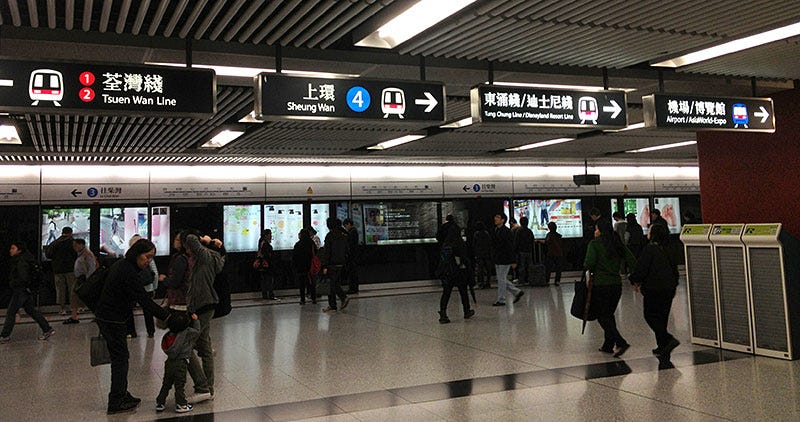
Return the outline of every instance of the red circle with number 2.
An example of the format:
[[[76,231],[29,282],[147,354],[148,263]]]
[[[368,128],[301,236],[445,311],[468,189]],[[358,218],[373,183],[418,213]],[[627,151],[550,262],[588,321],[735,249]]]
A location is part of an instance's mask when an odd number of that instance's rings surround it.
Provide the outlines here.
[[[83,88],[79,91],[79,95],[80,99],[84,102],[92,102],[95,97],[95,93],[93,89],[86,87],[84,88]]]

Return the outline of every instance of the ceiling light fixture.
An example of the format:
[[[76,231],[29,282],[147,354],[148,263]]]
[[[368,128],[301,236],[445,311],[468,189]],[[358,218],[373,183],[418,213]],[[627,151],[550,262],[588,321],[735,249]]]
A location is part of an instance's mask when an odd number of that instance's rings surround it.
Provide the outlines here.
[[[0,125],[0,144],[11,145],[21,145],[22,143],[16,128],[14,125],[7,125],[3,124],[5,125]]]
[[[425,135],[407,135],[398,138],[382,142],[372,146],[366,148],[369,150],[384,150],[400,145],[418,140],[425,137]]]
[[[201,148],[221,148],[244,134],[244,130],[230,129],[224,129],[219,132],[211,139],[202,145]]]
[[[650,152],[660,150],[680,147],[692,145],[696,144],[698,142],[695,140],[693,141],[687,141],[650,147],[640,149],[632,150],[625,151],[625,153],[639,153]]]
[[[498,86],[521,87],[556,89],[587,91],[617,90],[628,92],[636,91],[635,88],[606,88],[599,86],[588,86],[576,85],[554,84],[530,83],[494,81],[492,85]],[[483,84],[489,84],[488,81]]]
[[[447,129],[455,129],[464,127],[469,126],[473,124],[473,120],[472,117],[467,117],[462,119],[455,121],[439,126],[440,128]]]
[[[535,143],[507,149],[504,151],[511,152],[516,152],[553,145],[573,141],[577,138],[558,138],[554,139]]]
[[[252,78],[262,73],[276,73],[276,69],[245,67],[199,64],[193,64],[192,68],[210,69],[215,71],[218,76],[226,76]],[[335,78],[339,77],[352,78],[356,78],[361,75],[355,74],[345,74],[297,70],[282,70],[282,74],[324,78]],[[175,67],[185,67],[185,64],[181,63],[151,62],[144,62],[148,65],[153,65]]]
[[[651,66],[658,67],[668,67],[675,68],[692,64],[740,51],[799,35],[800,35],[800,23],[796,23],[790,25],[757,34],[736,40],[670,59],[651,64]]]
[[[624,128],[616,130],[606,130],[603,132],[610,132],[612,133],[621,132],[640,129],[645,128],[645,123],[643,122],[633,124],[629,125]]]
[[[399,45],[431,27],[476,1],[474,0],[421,0],[382,26],[376,31],[356,43],[355,46],[391,49]]]

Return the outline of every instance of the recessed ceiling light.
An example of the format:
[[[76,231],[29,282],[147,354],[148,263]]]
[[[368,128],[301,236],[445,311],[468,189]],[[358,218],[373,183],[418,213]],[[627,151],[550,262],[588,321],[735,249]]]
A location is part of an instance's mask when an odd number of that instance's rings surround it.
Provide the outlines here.
[[[795,36],[800,35],[800,23],[796,23],[790,25],[757,34],[684,55],[656,63],[651,64],[651,66],[658,67],[668,67],[675,68],[692,64],[751,48]]]
[[[372,146],[366,148],[369,150],[383,150],[391,148],[400,145],[418,140],[425,137],[425,135],[407,135],[398,138],[382,142]]]
[[[604,87],[598,86],[569,85],[563,84],[552,84],[532,83],[510,82],[494,81],[492,85],[500,86],[521,87],[543,88],[550,89],[563,89],[568,90],[591,91],[601,91],[606,90]],[[627,92],[637,91],[635,88],[609,88],[608,90],[619,90]],[[489,84],[488,81],[483,84]]]
[[[604,132],[612,132],[614,133],[640,129],[645,128],[645,123],[643,122],[633,124],[629,125],[624,128],[616,130],[604,130]]]
[[[356,43],[355,46],[391,49],[433,26],[467,6],[471,4],[476,0],[421,0],[385,24],[376,31]]]
[[[22,143],[16,128],[14,125],[0,125],[0,144],[13,145],[21,145]]]
[[[625,151],[625,153],[641,153],[667,149],[693,145],[698,141],[694,140],[692,141],[687,141],[650,147],[640,149],[632,150]]]
[[[472,117],[467,117],[462,119],[439,126],[440,128],[447,129],[453,129],[460,128],[472,125],[473,121]]]
[[[504,151],[511,152],[516,152],[553,145],[568,142],[573,141],[577,138],[558,138],[555,139],[534,143],[512,148],[509,148]]]
[[[251,78],[261,73],[276,73],[276,69],[230,66],[199,64],[193,64],[192,68],[210,69],[215,71],[218,76],[227,76]],[[321,72],[298,70],[282,70],[282,74],[303,76],[325,78],[335,78],[340,77],[355,78],[361,76],[357,74],[341,74],[337,73]],[[154,65],[176,67],[185,67],[185,64],[181,63],[153,62],[144,62],[148,65]]]
[[[208,141],[201,146],[201,148],[220,148],[226,145],[239,137],[245,133],[243,130],[225,129],[218,133]]]

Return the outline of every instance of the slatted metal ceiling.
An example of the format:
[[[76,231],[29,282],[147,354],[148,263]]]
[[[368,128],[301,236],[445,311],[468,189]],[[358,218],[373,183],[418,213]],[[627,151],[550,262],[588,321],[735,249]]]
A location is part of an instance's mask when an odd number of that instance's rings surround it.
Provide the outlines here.
[[[422,127],[387,124],[334,122],[273,122],[248,127],[247,134],[220,151],[199,151],[195,148],[222,125],[233,122],[252,109],[252,90],[247,87],[219,86],[218,113],[209,120],[119,116],[115,117],[39,115],[10,116],[20,121],[31,142],[25,152],[5,155],[0,151],[0,161],[80,161],[180,163],[226,163],[411,162],[490,162],[499,164],[521,160],[574,161],[592,157],[626,161],[628,157],[606,155],[620,150],[664,144],[694,138],[692,133],[637,131],[606,135],[514,154],[488,152],[581,132],[570,129],[517,128],[501,129],[479,125],[434,135],[391,150],[364,155],[363,147],[412,132]],[[399,54],[597,68],[627,68],[698,47],[800,21],[800,2],[757,0],[742,4],[711,0],[699,5],[694,1],[576,0],[479,0],[452,18],[432,28],[395,49]],[[3,44],[20,50],[20,58],[38,54],[60,59],[85,60],[87,46],[60,42],[69,32],[120,34],[118,52],[100,48],[103,61],[134,62],[176,53],[134,42],[130,35],[155,39],[184,38],[216,42],[219,48],[196,53],[212,57],[226,43],[272,45],[314,49],[353,50],[352,32],[377,23],[387,8],[409,3],[404,1],[262,0],[83,0],[9,0],[0,2],[0,25],[30,30],[21,39],[33,42],[42,49],[20,49],[15,37]],[[800,79],[799,37],[679,69],[683,72],[750,77]],[[351,73],[360,66],[358,73],[368,77],[416,78],[418,69],[393,65],[374,63],[337,63],[316,61],[321,69]],[[429,68],[429,76],[454,88],[447,93],[465,96],[470,86],[484,81],[484,70]],[[749,88],[720,78],[716,81],[670,81],[667,89],[722,95],[746,95]],[[523,72],[495,72],[496,80],[509,80],[599,85],[600,71],[594,76],[535,75]],[[671,162],[690,162],[697,157],[693,146],[635,156],[637,160],[661,159]],[[623,79],[612,80],[612,86],[637,88],[628,95],[631,103],[655,89],[655,80]],[[447,103],[447,119],[452,121],[470,115],[466,97],[450,98]],[[785,88],[760,86],[762,94]],[[632,109],[630,122],[639,121],[638,110]],[[315,61],[306,58],[309,71]],[[250,57],[260,63],[263,57]]]

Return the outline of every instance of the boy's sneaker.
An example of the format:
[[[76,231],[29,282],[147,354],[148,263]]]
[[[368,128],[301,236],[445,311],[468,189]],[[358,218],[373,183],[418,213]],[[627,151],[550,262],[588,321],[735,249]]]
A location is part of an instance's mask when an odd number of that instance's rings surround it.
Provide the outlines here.
[[[10,337],[0,337],[0,344],[5,344],[10,342]]]
[[[55,334],[55,330],[51,328],[50,330],[44,333],[40,336],[39,335],[39,340],[46,340],[50,337]]]
[[[166,408],[164,403],[157,403],[155,407],[156,412],[163,412],[165,409]]]
[[[190,411],[193,409],[193,405],[188,403],[183,405],[177,404],[175,409],[176,413],[185,413]]]
[[[188,399],[188,402],[194,404],[202,402],[213,399],[213,394],[209,392],[199,392],[197,393],[196,393]]]

